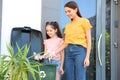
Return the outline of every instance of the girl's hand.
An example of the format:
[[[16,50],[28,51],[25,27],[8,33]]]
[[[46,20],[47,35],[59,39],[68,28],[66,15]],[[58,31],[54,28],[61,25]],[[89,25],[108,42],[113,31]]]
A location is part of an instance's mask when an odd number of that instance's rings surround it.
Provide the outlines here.
[[[88,67],[90,64],[90,62],[88,58],[85,58],[84,63],[84,67]]]
[[[39,60],[41,60],[45,58],[43,57],[45,56],[41,55],[39,56]]]
[[[55,56],[55,52],[53,51],[47,50],[44,55],[45,57],[46,58],[51,59]]]
[[[34,59],[39,61],[40,60],[41,60],[45,57],[42,55],[40,55],[35,52],[33,53],[34,55]]]
[[[63,75],[61,74],[64,74],[64,70],[61,68],[60,67],[59,74]]]
[[[39,60],[39,56],[36,52],[32,53],[34,54],[34,58],[35,60]]]

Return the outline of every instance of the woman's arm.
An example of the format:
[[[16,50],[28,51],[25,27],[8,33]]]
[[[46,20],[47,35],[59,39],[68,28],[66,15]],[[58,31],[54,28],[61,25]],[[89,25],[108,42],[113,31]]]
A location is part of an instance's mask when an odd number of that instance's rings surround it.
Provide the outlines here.
[[[91,31],[89,29],[87,32],[86,30],[87,40],[87,52],[86,56],[89,60],[90,56],[91,46]]]
[[[90,56],[91,46],[91,30],[87,30],[86,32],[87,44],[87,49],[86,56],[84,62],[84,67],[85,67],[89,66],[90,62],[89,60]]]
[[[59,48],[55,50],[55,53],[58,53],[63,50],[69,45],[64,42],[63,43]]]
[[[64,73],[63,69],[64,61],[64,51],[61,51],[61,58],[60,69],[60,73],[63,74]]]

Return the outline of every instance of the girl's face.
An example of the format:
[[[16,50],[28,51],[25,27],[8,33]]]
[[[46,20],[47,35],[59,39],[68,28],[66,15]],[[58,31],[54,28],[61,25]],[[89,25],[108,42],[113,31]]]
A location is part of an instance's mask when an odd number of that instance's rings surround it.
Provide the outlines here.
[[[67,16],[71,19],[73,19],[77,14],[77,9],[78,8],[74,9],[67,7],[65,7],[65,11]]]
[[[57,30],[52,28],[54,26],[50,25],[47,25],[46,27],[46,31],[47,35],[51,38],[55,37],[56,35]]]

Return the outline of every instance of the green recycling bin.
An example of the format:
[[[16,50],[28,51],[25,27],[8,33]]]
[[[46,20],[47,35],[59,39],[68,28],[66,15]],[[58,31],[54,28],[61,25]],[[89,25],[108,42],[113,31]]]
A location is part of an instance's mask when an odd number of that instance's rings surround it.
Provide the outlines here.
[[[46,64],[40,67],[40,74],[41,80],[55,80],[56,78],[56,65],[52,64]]]
[[[44,65],[40,66],[40,75],[36,74],[36,80],[52,80],[56,80],[56,65],[54,64],[42,64]],[[34,80],[30,74],[29,75],[29,80]],[[36,69],[37,69],[37,68],[36,67]],[[41,78],[42,79],[40,79],[40,78]]]

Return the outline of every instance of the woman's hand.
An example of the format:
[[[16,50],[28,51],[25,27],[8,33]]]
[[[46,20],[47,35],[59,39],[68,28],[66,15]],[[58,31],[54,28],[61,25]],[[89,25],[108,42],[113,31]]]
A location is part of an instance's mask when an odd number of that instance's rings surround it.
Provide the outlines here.
[[[88,67],[90,64],[90,62],[88,58],[85,58],[84,63],[84,67]]]
[[[64,70],[61,68],[60,67],[59,74],[63,75],[61,74],[64,74]]]

